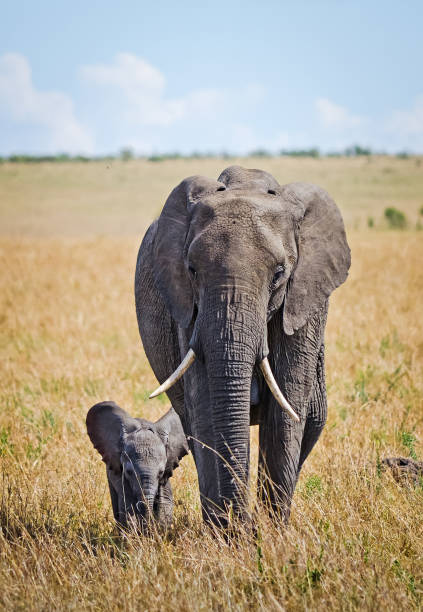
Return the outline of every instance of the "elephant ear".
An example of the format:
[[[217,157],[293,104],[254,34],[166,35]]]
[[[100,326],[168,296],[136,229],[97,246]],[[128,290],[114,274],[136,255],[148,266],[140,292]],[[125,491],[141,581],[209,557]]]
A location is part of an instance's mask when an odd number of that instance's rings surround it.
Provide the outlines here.
[[[189,451],[188,445],[179,416],[172,407],[163,417],[156,422],[156,430],[166,445],[167,449],[167,461],[165,470],[165,474],[168,478],[172,475],[174,469],[179,466],[179,462]]]
[[[94,447],[101,454],[102,459],[111,470],[118,475],[121,471],[121,464],[120,455],[122,450],[123,440],[124,436],[140,428],[140,423],[129,415],[115,403],[110,401],[105,401],[95,405],[88,411],[86,419],[87,432]]]
[[[192,319],[194,302],[191,282],[186,269],[184,259],[184,248],[189,227],[190,214],[193,206],[203,198],[209,196],[218,191],[222,191],[226,189],[225,185],[217,181],[200,176],[192,176],[181,182],[170,194],[159,217],[154,247],[154,276],[156,284],[173,318],[184,328],[188,327]]]
[[[336,204],[324,190],[314,185],[305,183],[293,183],[284,186],[282,190],[282,198],[293,205],[295,217],[299,220],[297,239],[297,262],[289,282],[284,302],[283,321],[285,334],[291,335],[303,326],[313,313],[320,309],[333,291],[346,280],[351,261],[349,248],[346,238],[344,225],[341,214]]]

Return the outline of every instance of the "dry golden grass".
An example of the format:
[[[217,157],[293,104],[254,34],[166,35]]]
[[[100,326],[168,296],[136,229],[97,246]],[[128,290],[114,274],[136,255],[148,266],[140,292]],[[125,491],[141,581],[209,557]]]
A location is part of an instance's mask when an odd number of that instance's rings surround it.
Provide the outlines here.
[[[381,219],[385,208],[391,206],[398,207],[406,213],[414,226],[420,208],[423,204],[423,157],[401,159],[381,156],[377,157],[302,159],[289,158],[213,159],[185,159],[163,162],[121,161],[84,163],[0,164],[0,234],[41,236],[62,235],[77,237],[99,235],[132,235],[137,232],[142,233],[154,217],[158,215],[169,192],[181,179],[194,174],[201,174],[216,178],[225,167],[236,163],[270,171],[281,184],[293,181],[306,181],[315,183],[327,189],[342,209],[347,226],[356,230],[366,227],[368,217],[372,216],[377,224]]]
[[[165,400],[145,400],[156,383],[139,342],[132,292],[135,258],[142,231],[160,208],[169,189],[182,177],[198,172],[216,175],[226,164],[222,161],[116,164],[114,180],[98,165],[0,166],[2,214],[0,312],[0,488],[0,608],[19,610],[181,610],[220,609],[417,610],[423,607],[423,486],[401,486],[378,468],[379,457],[395,455],[422,457],[423,421],[422,389],[423,357],[423,233],[363,230],[367,214],[379,218],[385,205],[394,204],[412,217],[423,203],[422,173],[415,160],[382,159],[364,163],[360,160],[256,160],[247,164],[269,168],[280,180],[307,179],[324,184],[339,201],[351,228],[358,218],[363,231],[350,230],[353,263],[349,281],[332,296],[327,333],[328,424],[304,468],[294,499],[292,520],[287,530],[259,515],[257,540],[245,535],[230,545],[211,535],[201,523],[195,471],[191,455],[183,460],[173,479],[176,506],[174,526],[166,537],[116,539],[104,467],[88,440],[84,422],[87,409],[98,400],[113,399],[135,415],[156,418],[168,407]],[[253,465],[257,464],[256,431],[253,427]]]

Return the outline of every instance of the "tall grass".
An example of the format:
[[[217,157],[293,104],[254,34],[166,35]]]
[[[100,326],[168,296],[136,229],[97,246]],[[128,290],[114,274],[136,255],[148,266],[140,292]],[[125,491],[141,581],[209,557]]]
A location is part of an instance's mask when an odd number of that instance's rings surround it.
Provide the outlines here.
[[[73,238],[43,237],[3,237],[0,241],[0,525],[0,608],[22,610],[181,610],[222,609],[419,610],[423,604],[423,533],[421,527],[423,486],[400,486],[381,466],[382,457],[396,455],[422,457],[423,415],[422,407],[423,323],[421,312],[423,281],[423,245],[419,232],[350,232],[353,262],[350,278],[332,297],[326,338],[329,405],[328,425],[306,463],[295,494],[290,525],[270,520],[260,507],[253,510],[257,527],[255,537],[240,527],[240,536],[230,543],[205,528],[201,520],[196,473],[191,455],[183,459],[172,480],[176,503],[174,524],[167,534],[154,533],[149,539],[132,533],[120,538],[113,522],[104,466],[87,438],[84,421],[88,408],[97,401],[111,398],[134,415],[156,420],[168,407],[167,399],[146,400],[156,383],[139,342],[132,295],[134,265],[140,236],[77,237],[79,216],[75,216]],[[252,428],[252,491],[257,464],[257,428]],[[140,213],[140,225],[147,224],[149,213]],[[94,214],[102,208],[95,202],[90,210]],[[53,210],[53,200],[44,205]]]

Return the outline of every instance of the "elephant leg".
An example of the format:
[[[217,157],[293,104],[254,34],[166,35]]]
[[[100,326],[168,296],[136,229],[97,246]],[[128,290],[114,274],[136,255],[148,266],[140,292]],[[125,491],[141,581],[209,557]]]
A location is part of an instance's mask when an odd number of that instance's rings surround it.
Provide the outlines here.
[[[282,321],[279,313],[269,323],[268,329],[269,345],[269,361],[280,388],[300,418],[300,422],[296,423],[280,408],[269,391],[265,390],[260,408],[261,420],[259,432],[259,471],[258,485],[260,498],[271,506],[272,511],[282,512],[285,520],[289,518],[291,502],[301,466],[317,440],[324,423],[326,404],[324,384],[323,341],[327,310],[327,304],[309,319],[305,326],[289,337],[282,333]]]
[[[186,397],[185,405],[185,409],[188,419],[190,428],[189,445],[195,461],[197,471],[203,518],[207,522],[217,522],[212,518],[218,513],[219,491],[217,479],[217,460],[216,453],[212,450],[214,447],[214,432],[211,418],[211,414],[201,414],[196,407],[206,405],[202,396],[206,394],[208,399],[208,390],[200,387],[194,388],[190,385],[190,396]],[[200,364],[195,364],[195,371],[204,366]],[[211,412],[207,407],[206,413]]]
[[[154,506],[154,516],[161,526],[166,527],[171,525],[173,517],[173,510],[174,506],[172,488],[169,479],[164,485],[160,485],[157,497]]]
[[[209,393],[206,373],[204,365],[198,358],[185,375],[185,406],[184,411],[187,423],[186,432],[189,445],[196,465],[202,510],[203,519],[207,522],[212,522],[218,508],[219,492],[217,474],[217,460],[216,453],[212,450],[214,446],[214,434],[213,423],[209,400]],[[181,353],[186,353],[192,332],[191,327],[186,331],[180,329],[179,338]],[[199,410],[200,405],[203,409]]]
[[[318,439],[326,421],[327,411],[327,403],[324,367],[324,345],[322,344],[318,357],[314,384],[305,419],[301,419],[301,423],[294,423],[283,413],[272,405],[271,410],[264,412],[260,427],[259,482],[259,494],[261,499],[271,504],[272,510],[281,510],[285,521],[289,518],[291,502],[300,471],[305,461]]]
[[[292,498],[296,484],[299,469],[305,420],[301,419],[301,423],[290,422],[278,405],[272,402],[262,416],[259,433],[258,496],[266,505],[271,513],[281,514],[284,521],[288,521],[289,517]]]
[[[300,457],[297,475],[297,480],[304,462],[313,448],[321,433],[326,422],[327,416],[327,401],[324,364],[324,345],[322,345],[318,360],[316,377],[313,389],[313,393],[310,401],[307,416],[301,447]]]

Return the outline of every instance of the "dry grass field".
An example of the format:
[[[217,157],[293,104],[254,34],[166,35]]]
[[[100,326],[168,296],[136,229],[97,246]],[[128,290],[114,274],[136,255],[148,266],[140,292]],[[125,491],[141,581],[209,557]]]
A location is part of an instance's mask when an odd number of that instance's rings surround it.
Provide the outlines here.
[[[169,190],[185,176],[198,173],[215,176],[233,160],[186,160],[151,163],[140,161],[84,164],[0,165],[0,600],[0,610],[228,610],[421,610],[423,606],[423,485],[401,485],[379,467],[384,456],[423,457],[423,233],[414,229],[423,200],[423,165],[420,159],[373,158],[296,160],[280,159],[242,160],[243,165],[271,170],[279,181],[308,180],[324,186],[338,202],[346,219],[353,262],[349,280],[332,295],[326,339],[329,410],[328,424],[304,468],[294,498],[292,519],[287,529],[257,514],[258,536],[254,540],[248,533],[229,544],[207,532],[201,521],[193,457],[186,457],[172,479],[176,503],[174,524],[167,535],[116,537],[104,466],[85,433],[85,413],[97,400],[112,399],[135,415],[155,419],[167,409],[167,399],[146,400],[156,382],[140,345],[133,303],[133,276],[137,249],[144,230],[159,211]],[[385,228],[382,218],[385,207],[396,206],[407,214],[412,229],[397,232]],[[252,428],[254,466],[257,462],[256,428]],[[374,218],[375,228],[366,227],[369,216]]]

